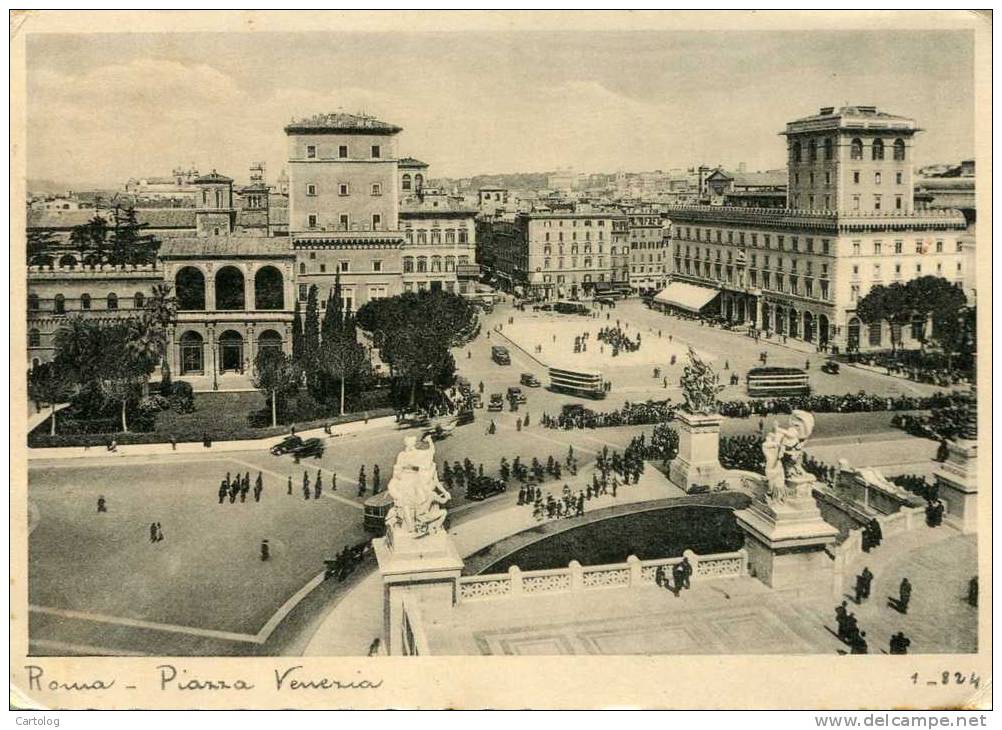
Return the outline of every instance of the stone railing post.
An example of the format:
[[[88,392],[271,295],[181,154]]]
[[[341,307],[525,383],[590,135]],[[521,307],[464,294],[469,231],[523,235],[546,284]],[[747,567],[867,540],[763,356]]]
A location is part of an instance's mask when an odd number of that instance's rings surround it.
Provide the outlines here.
[[[581,564],[577,560],[573,560],[569,563],[568,567],[571,577],[571,592],[578,592],[584,589],[583,580],[583,572]]]
[[[518,597],[522,595],[523,589],[522,572],[518,566],[512,565],[508,571],[510,582],[510,595],[513,597]]]
[[[741,555],[742,563],[740,573],[742,577],[749,575],[749,557],[748,552],[746,548],[742,548],[738,551]]]
[[[634,555],[629,555],[627,561],[630,571],[630,576],[629,587],[640,587],[642,584],[642,568],[641,563],[638,557]]]
[[[692,570],[691,574],[693,579],[699,578],[699,557],[696,553],[689,549],[683,550],[683,557],[687,559],[691,566]]]

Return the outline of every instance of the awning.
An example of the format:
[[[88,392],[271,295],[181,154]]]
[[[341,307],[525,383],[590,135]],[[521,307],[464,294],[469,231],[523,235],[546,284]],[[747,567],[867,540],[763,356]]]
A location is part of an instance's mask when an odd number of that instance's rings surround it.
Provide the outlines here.
[[[654,302],[675,306],[697,314],[705,307],[719,294],[720,290],[677,281],[671,283],[654,297]]]

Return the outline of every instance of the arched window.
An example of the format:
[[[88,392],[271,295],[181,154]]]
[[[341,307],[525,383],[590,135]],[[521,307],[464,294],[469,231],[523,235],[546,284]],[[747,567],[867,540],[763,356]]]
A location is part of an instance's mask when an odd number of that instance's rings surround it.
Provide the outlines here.
[[[432,256],[431,259],[431,271],[434,273],[441,273],[442,269],[442,261],[440,256]]]
[[[458,244],[465,244],[468,242],[467,233],[466,229],[460,229],[458,235]]]
[[[871,156],[874,161],[884,159],[884,145],[882,140],[878,138],[873,141],[872,146],[872,151]]]
[[[87,293],[83,293],[80,298],[81,308],[83,310],[91,310],[91,296]]]
[[[416,189],[420,190],[423,186],[423,175],[419,173],[415,175],[414,180]]]
[[[299,268],[299,273],[301,274],[305,274],[306,272],[306,267],[305,263],[301,262],[300,261]]]
[[[417,245],[427,245],[427,234],[426,230],[422,229],[417,232]]]
[[[455,257],[451,256],[445,256],[445,269],[447,272],[451,272],[455,270]]]
[[[434,228],[431,232],[431,245],[441,245],[441,231]]]
[[[832,160],[833,156],[833,142],[831,138],[826,138],[824,141],[824,160]]]
[[[179,270],[175,277],[175,287],[178,309],[182,311],[199,311],[204,310],[206,305],[205,290],[205,279],[203,273],[197,267],[187,266]]]
[[[31,329],[28,333],[28,347],[41,347],[41,340],[40,331],[37,329]]]
[[[855,138],[851,141],[850,150],[850,158],[854,160],[861,160],[863,157],[863,143],[859,138]]]
[[[411,177],[409,173],[405,173],[402,177],[402,189],[406,191],[411,191]]]
[[[417,258],[417,273],[427,273],[427,258],[422,256]]]
[[[868,334],[869,344],[872,346],[880,346],[882,335],[882,326],[881,322],[873,322],[868,325]]]
[[[817,146],[816,141],[812,140],[808,142],[808,157],[810,162],[815,162],[817,159]]]
[[[62,267],[71,269],[71,270],[75,268],[77,264],[77,258],[70,254],[66,254],[59,259],[59,266]]]
[[[454,229],[448,229],[445,233],[445,243],[450,245],[455,244],[456,237]]]
[[[899,161],[905,160],[905,144],[903,140],[899,138],[895,140],[893,147],[893,156],[894,160]]]
[[[234,266],[225,266],[216,273],[215,280],[216,310],[245,310],[244,283],[244,277],[242,272]]]
[[[65,314],[65,299],[62,294],[58,294],[55,297],[54,302],[55,314]]]
[[[145,298],[142,292],[136,292],[134,296],[134,309],[143,309],[145,302]]]
[[[28,311],[39,311],[39,299],[38,294],[32,293],[28,295],[27,302],[27,307]]]
[[[403,258],[403,273],[414,273],[414,257],[408,256]]]
[[[118,299],[116,293],[109,293],[107,296],[107,310],[118,310]]]
[[[255,273],[255,310],[280,310],[284,308],[284,284],[281,272],[275,266],[263,266]]]
[[[268,329],[261,333],[258,338],[258,349],[261,351],[267,348],[273,348],[281,351],[283,342],[282,337],[277,331]]]
[[[791,154],[793,162],[798,163],[802,161],[802,149],[801,144],[798,140],[792,143]]]

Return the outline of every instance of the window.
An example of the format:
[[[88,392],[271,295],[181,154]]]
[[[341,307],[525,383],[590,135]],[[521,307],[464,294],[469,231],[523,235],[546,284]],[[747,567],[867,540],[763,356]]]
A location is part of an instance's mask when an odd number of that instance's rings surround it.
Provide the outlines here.
[[[381,196],[381,185],[377,183],[371,185],[371,196]]]
[[[815,162],[817,159],[817,143],[813,140],[808,143],[809,162]]]
[[[339,226],[346,231],[349,227],[349,217],[346,213],[339,216]]]
[[[881,172],[878,171],[874,173],[874,184],[876,185],[880,185],[881,183]]]
[[[422,256],[423,257],[418,257],[417,262],[417,269],[418,273],[427,273],[427,258]]]
[[[306,192],[307,196],[317,196],[317,188],[315,184],[306,184]]]
[[[941,239],[937,239],[935,243],[935,252],[938,253],[942,253],[943,251],[943,240]]]
[[[874,255],[880,255],[882,247],[882,241],[874,241],[873,246],[873,251]]]
[[[899,171],[898,171],[895,176],[897,185],[901,185],[903,182],[903,173]]]
[[[822,252],[825,256],[830,254],[830,241],[827,239],[822,239]],[[827,264],[824,265],[827,267]]]
[[[793,162],[798,163],[802,162],[802,149],[800,141],[796,141],[792,144],[791,151],[791,155]]]
[[[338,155],[340,159],[347,159],[349,155],[348,154],[348,145],[340,145],[339,148]]]
[[[863,157],[863,145],[861,139],[856,138],[851,141],[850,150],[850,158],[854,160],[861,160]]]
[[[882,140],[878,138],[873,141],[871,149],[871,159],[875,161],[884,159],[884,145]]]
[[[371,156],[373,159],[377,159],[381,157],[381,150],[379,145],[371,145]]]
[[[339,262],[340,271],[344,273],[348,273],[350,268],[350,262],[343,260]]]
[[[28,311],[39,311],[39,298],[37,294],[32,293],[28,295],[28,302],[27,307]]]
[[[853,210],[860,210],[860,195],[852,195],[852,206]]]
[[[299,284],[299,301],[306,301],[308,297],[308,286],[304,284]]]
[[[137,292],[134,296],[134,309],[143,309],[145,301],[144,296],[142,292]]]
[[[306,148],[306,157],[312,159],[316,158],[316,147],[313,145],[308,145]]]
[[[860,255],[861,243],[860,241],[852,241],[852,253],[856,256]]]
[[[881,343],[882,323],[878,322],[873,322],[868,325],[868,330],[869,344],[872,346],[879,346]]]
[[[299,265],[299,273],[301,274],[305,274],[306,272],[306,264],[301,262]]]
[[[852,284],[850,290],[850,301],[854,302],[858,301],[860,293],[860,286],[857,284]]]
[[[896,139],[893,145],[893,159],[897,161],[903,161],[905,158],[905,142],[901,139]]]
[[[406,191],[411,190],[411,178],[410,174],[404,174],[402,177],[402,189]]]
[[[345,196],[349,195],[349,187],[347,183],[340,183],[338,187],[340,197],[341,196]]]
[[[860,180],[860,172],[858,171],[853,171],[852,175],[854,184],[859,184]]]
[[[826,186],[831,184],[831,173],[827,171],[825,173],[825,184]]]
[[[879,195],[874,195],[874,210],[881,210],[881,196]]]
[[[903,201],[902,196],[898,195],[895,198],[895,208],[899,211],[903,209]]]
[[[116,293],[110,293],[107,297],[107,310],[118,310],[118,299]]]
[[[403,258],[403,273],[414,273],[414,258],[409,256]]]
[[[311,213],[308,217],[308,228],[317,228],[317,215]]]
[[[373,230],[378,230],[381,225],[381,214],[372,214],[372,226]]]
[[[28,347],[36,347],[36,348],[41,346],[41,340],[40,331],[37,329],[31,329],[28,334]]]
[[[833,156],[833,143],[831,138],[826,138],[824,141],[824,160],[831,160]]]

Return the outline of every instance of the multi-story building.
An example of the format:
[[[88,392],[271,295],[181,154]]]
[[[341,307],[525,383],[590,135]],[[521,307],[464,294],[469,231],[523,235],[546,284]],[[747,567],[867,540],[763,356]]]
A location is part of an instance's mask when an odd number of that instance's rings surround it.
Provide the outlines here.
[[[663,220],[659,212],[650,207],[637,207],[626,210],[629,233],[629,280],[631,289],[643,293],[663,289],[667,284],[670,268],[668,252],[670,225]]]
[[[818,114],[787,123],[785,133],[788,149],[788,207],[795,209],[909,213],[913,210],[911,149],[915,133],[919,131],[914,120],[881,112],[872,106],[847,106],[836,110],[832,107],[821,108]]]
[[[629,285],[629,226],[627,218],[620,213],[603,211],[585,213],[568,211],[523,213],[504,219],[482,221],[478,233],[478,259],[487,266],[502,288],[520,295],[549,299],[569,297],[573,298],[595,290],[598,283]]]
[[[931,274],[962,285],[969,264],[962,249],[966,226],[965,217],[956,210],[912,211],[910,150],[914,123],[864,107],[851,107],[836,114],[828,107],[820,115],[788,124],[791,199],[814,205],[811,209],[759,209],[718,206],[680,206],[669,209],[673,232],[673,279],[701,286],[706,295],[697,302],[673,301],[672,285],[657,297],[668,306],[675,304],[683,308],[715,307],[726,319],[826,347],[869,349],[888,347],[891,339],[885,323],[871,323],[865,327],[855,312],[857,303],[874,286]],[[873,182],[875,173],[889,174],[893,189],[899,173],[905,190],[900,206],[877,204],[872,191],[885,183]],[[871,151],[882,144],[890,153],[889,160]],[[870,153],[861,158],[857,151],[860,143]],[[836,210],[830,206],[848,203],[849,209]],[[904,332],[904,343],[910,342],[910,331]],[[816,175],[811,188],[808,172]],[[854,182],[858,166],[860,183]]]
[[[398,166],[400,177],[400,194],[402,198],[411,195],[420,193],[427,184],[428,178],[429,165],[426,163],[411,157],[406,157],[398,160]]]
[[[472,292],[479,277],[479,267],[476,263],[476,210],[465,206],[451,198],[444,196],[425,198],[416,196],[403,200],[400,211],[400,225],[404,238],[402,253],[402,291],[442,290],[465,294]]]
[[[507,189],[503,188],[485,188],[478,189],[478,205],[482,214],[487,215],[494,215],[501,211],[503,211],[509,200],[509,193]]]

